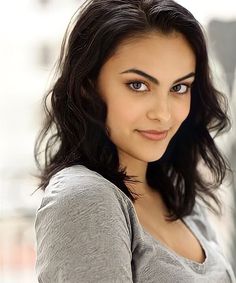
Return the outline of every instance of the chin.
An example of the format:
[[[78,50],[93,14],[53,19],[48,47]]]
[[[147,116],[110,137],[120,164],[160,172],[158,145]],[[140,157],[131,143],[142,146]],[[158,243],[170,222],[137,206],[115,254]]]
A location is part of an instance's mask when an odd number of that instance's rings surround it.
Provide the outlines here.
[[[150,162],[159,161],[157,160],[161,159],[162,155],[163,156],[165,152],[162,153],[158,155],[157,154],[152,156],[149,157],[151,158],[147,158],[146,156],[145,160],[146,162]]]
[[[162,157],[165,153],[167,148],[167,145],[165,146],[161,149],[159,147],[159,150],[155,152],[152,152],[150,155],[150,152],[146,154],[146,158],[145,158],[147,162],[152,162],[157,161],[162,158]]]
[[[155,158],[150,159],[146,162],[150,163],[148,162],[154,162],[160,160],[163,155],[162,156]]]

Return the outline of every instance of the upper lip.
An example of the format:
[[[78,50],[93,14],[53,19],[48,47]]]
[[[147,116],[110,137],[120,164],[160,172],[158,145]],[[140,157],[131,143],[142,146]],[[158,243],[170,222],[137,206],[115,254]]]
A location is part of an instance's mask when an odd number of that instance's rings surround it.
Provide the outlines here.
[[[165,133],[169,130],[168,129],[166,130],[159,131],[153,130],[139,130],[139,131],[152,134],[160,134]]]

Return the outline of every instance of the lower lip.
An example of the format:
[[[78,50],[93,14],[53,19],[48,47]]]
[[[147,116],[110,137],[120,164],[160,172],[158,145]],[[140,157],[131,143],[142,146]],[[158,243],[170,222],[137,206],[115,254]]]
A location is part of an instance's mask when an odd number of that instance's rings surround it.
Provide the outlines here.
[[[165,139],[168,133],[168,131],[158,134],[154,134],[145,132],[138,131],[142,136],[150,140],[154,140],[157,141]]]

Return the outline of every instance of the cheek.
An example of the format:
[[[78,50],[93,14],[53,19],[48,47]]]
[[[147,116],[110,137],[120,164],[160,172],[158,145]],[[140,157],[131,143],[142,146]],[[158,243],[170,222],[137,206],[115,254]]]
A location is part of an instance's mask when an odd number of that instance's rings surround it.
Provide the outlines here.
[[[108,101],[107,102],[107,117],[106,122],[109,127],[113,130],[117,130],[120,128],[124,128],[122,129],[128,128],[134,124],[138,117],[140,112],[137,108],[136,106],[134,109],[134,104],[132,100],[126,99],[125,100],[121,98],[122,99],[115,99]]]
[[[190,111],[190,103],[191,101],[190,96],[188,97],[182,101],[177,101],[179,102],[175,104],[173,108],[174,109],[173,112],[174,119],[177,123],[181,124],[187,117]]]

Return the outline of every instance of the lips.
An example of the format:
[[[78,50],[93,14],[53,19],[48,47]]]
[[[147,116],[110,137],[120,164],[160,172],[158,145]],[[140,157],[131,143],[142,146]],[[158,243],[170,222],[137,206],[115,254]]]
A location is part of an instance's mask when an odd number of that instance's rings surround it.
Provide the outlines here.
[[[154,134],[158,135],[161,134],[165,134],[168,130],[159,131],[153,130],[143,130],[145,131],[141,130],[139,132],[147,133],[150,134]]]
[[[166,138],[168,133],[168,130],[164,131],[148,130],[146,131],[138,131],[142,137],[146,138],[146,139],[158,141],[158,140],[162,140]]]

